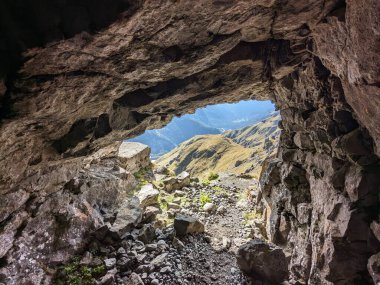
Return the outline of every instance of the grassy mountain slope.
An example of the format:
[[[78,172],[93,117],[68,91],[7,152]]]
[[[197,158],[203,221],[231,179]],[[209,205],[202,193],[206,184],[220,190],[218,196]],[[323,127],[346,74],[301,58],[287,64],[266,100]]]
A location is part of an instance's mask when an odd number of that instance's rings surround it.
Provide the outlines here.
[[[275,153],[277,146],[280,131],[277,125],[280,118],[278,114],[274,115],[255,125],[236,130],[229,131],[216,135],[200,135],[184,142],[168,153],[159,158],[155,163],[156,165],[165,166],[177,173],[177,174],[184,170],[188,171],[194,176],[205,177],[211,172],[228,172],[236,174],[249,174],[257,177],[261,170],[261,164],[266,157]]]

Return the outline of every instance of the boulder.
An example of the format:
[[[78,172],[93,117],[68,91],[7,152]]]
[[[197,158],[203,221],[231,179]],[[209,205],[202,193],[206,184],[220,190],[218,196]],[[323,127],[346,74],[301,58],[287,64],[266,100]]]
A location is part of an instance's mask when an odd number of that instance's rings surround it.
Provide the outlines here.
[[[190,185],[190,177],[189,173],[184,171],[175,177],[169,177],[165,179],[162,181],[164,185],[165,190],[170,193],[174,190],[183,188]]]
[[[146,145],[136,142],[123,142],[120,146],[118,152],[118,159],[121,167],[132,173],[139,171],[142,168],[150,166],[151,161],[150,160],[150,148]]]
[[[113,224],[109,228],[110,231],[114,232],[121,237],[135,226],[136,226],[141,222],[142,218],[142,211],[139,205],[140,204],[138,198],[134,197],[129,200],[125,201],[119,209],[117,214],[116,219]]]
[[[288,278],[288,266],[285,255],[282,249],[259,239],[255,239],[250,241],[239,248],[237,258],[237,262],[241,270],[250,276],[265,282],[269,282],[275,284],[279,284]]]
[[[136,195],[140,202],[140,206],[141,208],[145,208],[145,207],[157,204],[157,200],[159,195],[159,191],[157,189],[156,190],[152,184],[145,184]]]
[[[183,236],[190,233],[201,233],[205,230],[204,226],[201,222],[194,218],[189,216],[182,215],[178,215],[175,217],[174,224],[174,228],[177,236]]]

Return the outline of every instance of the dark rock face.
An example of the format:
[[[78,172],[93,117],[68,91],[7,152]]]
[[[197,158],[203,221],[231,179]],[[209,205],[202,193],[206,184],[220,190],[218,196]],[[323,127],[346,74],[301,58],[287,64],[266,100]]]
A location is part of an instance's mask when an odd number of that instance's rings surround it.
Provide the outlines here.
[[[108,209],[119,203],[119,190],[127,188],[123,173],[114,169],[112,162],[98,153],[115,141],[141,133],[144,129],[163,126],[175,115],[186,113],[206,104],[235,101],[252,98],[274,100],[283,118],[278,157],[270,163],[262,175],[263,197],[267,201],[270,220],[268,231],[273,242],[280,244],[291,257],[289,267],[291,281],[302,280],[308,284],[372,284],[374,257],[379,251],[379,176],[380,112],[378,29],[380,2],[375,0],[251,1],[205,1],[142,1],[129,17],[120,19],[96,34],[92,33],[93,19],[89,12],[95,3],[83,1],[54,13],[52,19],[42,21],[40,10],[32,19],[36,23],[63,23],[50,25],[54,30],[45,32],[45,24],[37,25],[36,31],[42,30],[38,43],[27,43],[25,47],[43,44],[59,31],[69,38],[41,48],[28,49],[20,59],[18,55],[24,49],[14,45],[27,34],[35,39],[35,33],[13,33],[10,24],[20,28],[22,16],[8,12],[13,18],[1,17],[1,30],[11,31],[12,39],[6,37],[7,48],[1,50],[12,67],[24,62],[17,73],[0,79],[1,118],[0,143],[0,193],[7,205],[0,210],[1,224],[1,257],[0,282],[14,284],[50,282],[48,267],[66,260],[82,248],[87,236],[97,228],[105,216],[112,222],[115,216],[100,209]],[[0,12],[8,11],[16,1],[2,1]],[[46,1],[40,8],[55,4],[61,1]],[[28,2],[23,2],[22,10],[29,8]],[[14,49],[17,53],[16,58],[8,52]],[[104,23],[117,18],[111,15]],[[89,32],[72,36],[82,30]],[[104,172],[106,177],[97,175]]]
[[[273,284],[279,284],[288,278],[288,266],[285,255],[281,248],[269,244],[260,240],[253,240],[241,246],[238,251],[237,260],[239,267],[245,272],[257,280],[261,280]]]

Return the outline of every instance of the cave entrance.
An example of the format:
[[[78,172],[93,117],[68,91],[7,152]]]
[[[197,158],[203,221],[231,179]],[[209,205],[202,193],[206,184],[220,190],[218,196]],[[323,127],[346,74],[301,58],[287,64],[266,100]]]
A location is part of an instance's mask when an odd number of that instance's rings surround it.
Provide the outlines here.
[[[173,240],[172,246],[181,248],[177,260],[168,259],[167,266],[176,272],[178,276],[174,277],[169,273],[163,277],[161,273],[159,279],[170,284],[176,280],[185,280],[193,284],[213,284],[217,281],[229,284],[245,284],[245,278],[238,268],[236,259],[239,247],[253,238],[268,240],[266,228],[267,208],[259,193],[259,178],[262,165],[267,157],[272,157],[276,154],[280,133],[279,125],[280,116],[271,101],[257,101],[252,100],[229,104],[218,104],[196,109],[194,113],[175,118],[164,128],[146,131],[141,136],[126,140],[127,148],[144,148],[140,144],[149,145],[151,163],[134,174],[139,183],[134,193],[146,207],[144,216],[152,216],[140,231],[145,232],[148,224],[152,225],[164,240],[174,227],[177,238]],[[187,233],[201,233],[194,235],[187,235]]]

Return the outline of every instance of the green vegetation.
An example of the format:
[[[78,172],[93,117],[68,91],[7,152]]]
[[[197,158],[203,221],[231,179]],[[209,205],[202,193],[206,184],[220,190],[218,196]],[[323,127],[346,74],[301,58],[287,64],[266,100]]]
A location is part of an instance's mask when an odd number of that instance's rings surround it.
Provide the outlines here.
[[[216,135],[203,135],[197,136],[181,144],[171,151],[157,159],[154,164],[165,166],[178,172],[184,169],[190,173],[192,177],[206,178],[203,182],[204,186],[209,185],[209,181],[219,178],[216,173],[229,172],[247,179],[258,178],[261,171],[262,161],[267,157],[275,154],[277,150],[278,139],[281,131],[278,127],[279,115],[275,115],[255,125],[236,130],[229,131]],[[192,159],[188,159],[191,155]]]
[[[201,182],[203,186],[208,186],[210,183],[211,182],[207,179],[203,179]]]
[[[138,185],[136,186],[135,191],[141,189],[141,187],[151,182],[151,171],[152,171],[151,167],[147,166],[149,167],[142,168],[138,171],[133,174],[137,181],[138,181]]]
[[[211,200],[210,196],[206,193],[202,191],[200,194],[199,198],[199,202],[200,202],[202,208],[206,203],[212,202],[211,201]]]
[[[213,189],[215,192],[219,193],[223,191],[223,188],[219,186],[214,186]]]
[[[211,172],[208,177],[209,182],[210,181],[215,180],[219,178],[219,175],[216,173]]]
[[[58,271],[57,277],[54,283],[56,285],[87,285],[94,284],[96,279],[103,275],[107,271],[104,265],[95,266],[93,267],[85,265],[80,265],[80,257],[76,256],[68,263],[60,267]]]
[[[244,222],[245,224],[249,224],[255,219],[260,219],[262,218],[262,214],[255,211],[251,211],[253,212],[244,212],[243,214]]]

